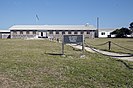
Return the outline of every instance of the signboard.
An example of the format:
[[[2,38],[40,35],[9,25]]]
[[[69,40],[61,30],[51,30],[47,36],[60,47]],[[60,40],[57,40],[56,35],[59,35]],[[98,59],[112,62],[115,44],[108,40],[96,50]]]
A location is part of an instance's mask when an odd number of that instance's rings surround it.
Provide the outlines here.
[[[63,35],[62,48],[62,54],[64,54],[64,44],[82,44],[82,49],[84,52],[84,35]]]
[[[64,35],[63,38],[64,41],[62,41],[66,44],[67,43],[74,43],[72,44],[82,43],[84,41],[83,36],[84,35]]]

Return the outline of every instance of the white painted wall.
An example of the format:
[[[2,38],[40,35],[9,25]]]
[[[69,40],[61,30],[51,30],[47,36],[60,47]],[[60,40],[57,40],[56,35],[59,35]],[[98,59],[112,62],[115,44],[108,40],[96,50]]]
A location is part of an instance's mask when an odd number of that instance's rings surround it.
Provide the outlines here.
[[[101,31],[97,34],[99,34],[99,37],[108,37],[109,34],[110,36],[110,32],[102,31]],[[101,34],[104,33],[104,35]]]
[[[111,34],[110,33],[114,31],[116,29],[100,29],[98,33],[99,38],[107,38],[108,36],[109,35]],[[112,36],[110,37],[115,37],[115,35],[111,35]],[[103,35],[102,36],[102,34],[103,34]]]

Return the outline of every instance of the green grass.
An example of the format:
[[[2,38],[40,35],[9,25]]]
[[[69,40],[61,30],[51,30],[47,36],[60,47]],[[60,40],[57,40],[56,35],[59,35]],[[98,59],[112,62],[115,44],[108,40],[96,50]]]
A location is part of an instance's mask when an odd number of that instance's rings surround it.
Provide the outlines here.
[[[86,39],[86,43],[96,48],[103,50],[108,50],[106,51],[110,50],[108,48],[109,45],[107,44],[100,46],[94,46],[97,45],[102,44],[109,41],[114,42],[112,43],[111,43],[111,50],[109,51],[115,52],[124,53],[128,53],[133,54],[133,38],[98,38],[94,39]],[[117,44],[128,49],[131,49],[132,51],[127,50],[119,47],[114,44],[112,44],[115,43]]]
[[[53,54],[60,54],[61,52],[61,44],[55,42],[51,42],[47,40],[17,40],[13,39],[15,40],[0,40],[0,87],[5,88],[36,88],[108,88],[106,87],[113,88],[125,88],[129,87],[129,88],[133,87],[133,62],[131,62],[123,61],[130,67],[128,67],[120,61],[107,57],[98,54],[94,54],[86,52],[85,53],[86,56],[83,58],[79,58],[82,53],[82,52],[78,50],[76,50],[68,46],[65,46],[65,56],[55,55],[50,55],[50,53]]]

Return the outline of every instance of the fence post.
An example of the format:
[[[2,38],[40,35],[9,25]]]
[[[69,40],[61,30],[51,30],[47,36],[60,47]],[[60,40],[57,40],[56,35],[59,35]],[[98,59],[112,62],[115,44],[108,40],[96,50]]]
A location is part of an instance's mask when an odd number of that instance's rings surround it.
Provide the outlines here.
[[[109,45],[109,52],[111,49],[111,41],[108,41]]]

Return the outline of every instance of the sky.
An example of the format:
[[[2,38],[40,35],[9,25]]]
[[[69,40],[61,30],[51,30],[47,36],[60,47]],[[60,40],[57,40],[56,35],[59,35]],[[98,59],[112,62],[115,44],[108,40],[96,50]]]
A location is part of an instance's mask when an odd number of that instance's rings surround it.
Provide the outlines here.
[[[99,18],[99,22],[100,28],[114,28],[129,27],[129,25],[132,21],[133,23],[133,10],[132,12],[133,4],[133,0],[0,0],[0,29],[7,29],[12,26],[15,25],[83,25],[87,23],[96,26],[96,20],[98,16]],[[36,15],[37,15],[39,19],[37,19]]]

